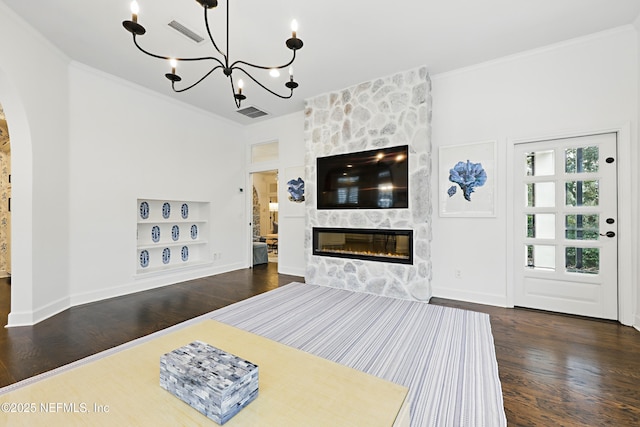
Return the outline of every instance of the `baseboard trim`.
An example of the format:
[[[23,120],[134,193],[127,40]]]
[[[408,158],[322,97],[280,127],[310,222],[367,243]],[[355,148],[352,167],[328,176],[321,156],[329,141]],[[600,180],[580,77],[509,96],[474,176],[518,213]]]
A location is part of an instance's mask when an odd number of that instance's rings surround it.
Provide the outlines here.
[[[237,270],[246,267],[240,264],[229,264],[222,266],[216,266],[176,272],[174,272],[179,274],[168,274],[161,276],[157,276],[146,278],[137,277],[129,283],[120,286],[104,289],[81,293],[76,293],[71,296],[71,306],[75,306],[127,295],[134,293],[168,286],[187,281]]]
[[[281,274],[297,276],[304,277],[305,275],[305,269],[303,268],[287,266],[280,264],[279,265],[279,273]]]
[[[64,297],[31,312],[26,311],[20,312],[10,312],[8,318],[7,327],[31,326],[57,314],[71,307],[70,301],[68,297]]]
[[[477,292],[470,292],[466,290],[461,290],[432,286],[432,297],[448,299],[473,303],[489,305],[501,307],[508,307],[506,296],[502,295],[489,294]]]
[[[199,269],[166,276],[151,278],[147,280],[134,279],[129,283],[115,287],[75,294],[60,299],[35,310],[31,312],[27,311],[19,312],[10,312],[6,327],[32,326],[69,308],[80,305],[104,300],[147,290],[168,286],[186,281],[219,274],[246,268],[246,266],[239,263],[225,265]]]

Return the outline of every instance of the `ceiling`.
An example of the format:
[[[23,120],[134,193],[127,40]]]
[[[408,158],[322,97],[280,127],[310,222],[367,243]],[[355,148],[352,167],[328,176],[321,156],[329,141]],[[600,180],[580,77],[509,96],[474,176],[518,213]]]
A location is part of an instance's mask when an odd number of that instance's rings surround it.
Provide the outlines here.
[[[276,98],[247,82],[244,93],[248,96],[242,107],[253,105],[269,113],[268,118],[302,110],[306,98],[426,64],[432,75],[619,26],[633,23],[640,13],[640,0],[398,0],[391,2],[364,0],[328,0],[323,2],[294,0],[234,0],[230,6],[230,31],[229,54],[231,59],[271,65],[287,63],[291,54],[283,42],[290,37],[290,21],[295,17],[299,24],[298,37],[305,42],[294,63],[295,79],[301,84],[290,101]],[[164,74],[170,71],[166,62],[145,56],[134,47],[131,36],[121,25],[121,21],[131,19],[128,0],[51,0],[45,1],[1,0],[72,59],[242,124],[250,124],[262,119],[249,119],[237,113],[228,81],[219,70],[191,91],[174,94]],[[138,0],[140,7],[139,22],[146,27],[148,33],[138,40],[143,47],[166,56],[211,56],[215,52],[207,40],[199,46],[168,27],[167,23],[174,19],[206,37],[202,8],[195,0]],[[217,43],[225,50],[225,25],[226,1],[219,0],[219,7],[210,11],[210,23]],[[178,72],[186,83],[198,78],[195,72],[202,72],[199,63],[181,64]],[[259,79],[285,94],[286,71],[278,81],[266,75]]]

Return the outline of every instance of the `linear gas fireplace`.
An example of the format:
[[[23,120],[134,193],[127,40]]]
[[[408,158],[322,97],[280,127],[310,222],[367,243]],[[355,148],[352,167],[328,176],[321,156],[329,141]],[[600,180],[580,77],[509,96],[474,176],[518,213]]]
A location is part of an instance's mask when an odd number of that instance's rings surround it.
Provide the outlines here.
[[[396,263],[413,264],[413,230],[365,229],[337,228],[321,228],[313,227],[313,255]]]

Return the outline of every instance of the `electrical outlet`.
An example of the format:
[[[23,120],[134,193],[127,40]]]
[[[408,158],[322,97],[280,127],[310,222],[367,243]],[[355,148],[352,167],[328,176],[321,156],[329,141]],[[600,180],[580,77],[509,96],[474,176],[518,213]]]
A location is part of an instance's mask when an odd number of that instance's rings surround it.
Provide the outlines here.
[[[454,273],[455,278],[460,279],[462,278],[462,273],[460,269],[456,269],[455,268]]]

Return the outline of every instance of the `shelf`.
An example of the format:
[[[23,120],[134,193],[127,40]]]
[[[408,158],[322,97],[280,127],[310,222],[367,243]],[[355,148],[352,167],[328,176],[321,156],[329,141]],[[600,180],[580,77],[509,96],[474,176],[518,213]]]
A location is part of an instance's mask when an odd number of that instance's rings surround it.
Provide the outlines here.
[[[146,249],[163,248],[169,248],[186,246],[203,245],[209,244],[207,240],[193,240],[191,241],[186,241],[182,242],[178,241],[165,242],[151,243],[147,243],[141,244],[137,246],[138,251]]]
[[[147,199],[138,199],[136,209],[136,264],[135,271],[137,277],[165,274],[178,270],[209,264],[209,242],[202,237],[208,237],[208,225],[210,202],[205,202]],[[181,209],[184,205],[188,205],[188,212]],[[172,234],[179,239],[172,240]],[[181,260],[184,253],[185,261]],[[182,213],[188,216],[182,218]],[[154,238],[159,240],[154,243]],[[192,235],[197,238],[192,239]]]
[[[195,261],[193,262],[189,261],[182,264],[174,265],[165,265],[153,267],[143,268],[138,268],[136,272],[137,277],[157,275],[166,272],[176,272],[182,270],[193,268],[208,266],[212,265],[214,263],[211,261]]]
[[[141,225],[144,224],[179,224],[192,223],[203,224],[208,222],[207,220],[193,219],[178,219],[174,220],[168,219],[155,219],[149,218],[147,219],[138,219],[137,224]]]

